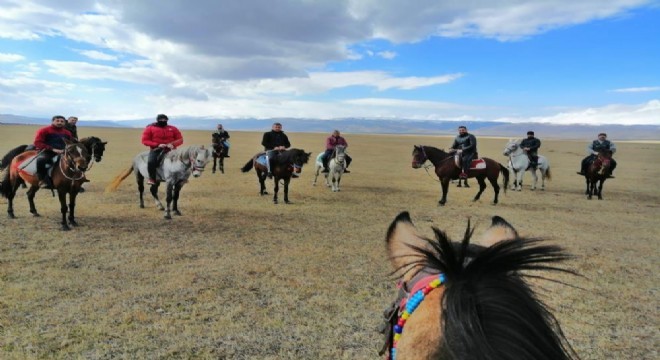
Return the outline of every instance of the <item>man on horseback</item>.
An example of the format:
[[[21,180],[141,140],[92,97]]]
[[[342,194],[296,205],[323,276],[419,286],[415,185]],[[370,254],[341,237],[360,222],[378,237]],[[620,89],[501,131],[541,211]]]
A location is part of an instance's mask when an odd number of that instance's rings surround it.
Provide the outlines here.
[[[78,118],[74,116],[70,116],[66,121],[65,125],[64,127],[68,130],[69,130],[72,136],[76,141],[78,140],[77,127],[76,122],[77,124]]]
[[[582,160],[581,167],[581,171],[577,174],[585,176],[588,166],[595,161],[601,151],[611,151],[613,155],[616,151],[616,147],[615,144],[607,139],[607,135],[604,133],[599,133],[597,139],[587,146],[587,151],[589,155]],[[615,160],[611,158],[610,163],[610,171],[607,178],[615,178],[612,174],[617,164]]]
[[[332,134],[326,140],[326,149],[322,157],[322,161],[324,169],[323,173],[329,173],[328,164],[329,160],[337,145],[342,145],[345,147],[349,147],[344,137],[340,136],[340,132],[338,130],[334,130]],[[346,153],[346,168],[343,173],[349,173],[351,172],[347,169],[353,159]]]
[[[535,170],[538,164],[538,150],[541,145],[541,141],[535,137],[533,131],[527,131],[527,138],[521,141],[520,146],[526,152],[528,157],[530,161],[530,168]]]
[[[467,179],[468,177],[467,173],[470,168],[471,162],[477,152],[477,141],[475,136],[467,132],[467,128],[464,126],[459,126],[458,131],[460,135],[457,135],[451,147],[456,153],[458,153],[461,159],[461,172],[458,178]]]
[[[230,136],[227,131],[223,129],[223,125],[218,123],[216,131],[212,133],[212,138],[214,143],[217,144],[222,144],[224,148],[225,156],[227,158],[231,157],[229,155],[230,143],[226,140],[230,138]]]
[[[147,126],[143,132],[141,142],[146,146],[150,146],[150,151],[147,165],[149,178],[146,183],[150,185],[156,184],[157,180],[156,172],[160,161],[167,152],[183,144],[183,140],[182,135],[177,128],[168,124],[168,117],[164,114],[159,114],[155,122]]]
[[[35,133],[34,146],[40,152],[36,159],[37,176],[40,182],[40,185],[48,189],[53,189],[52,179],[47,175],[46,163],[52,163],[53,158],[57,155],[62,153],[66,146],[64,139],[73,140],[71,132],[65,128],[65,124],[66,120],[63,116],[57,115],[52,117],[52,122],[50,126],[41,128]]]
[[[282,130],[282,123],[277,122],[272,125],[272,130],[263,134],[262,144],[266,153],[266,164],[268,172],[268,176],[272,178],[272,174],[271,170],[272,164],[271,162],[278,156],[280,151],[284,151],[291,146],[287,135]],[[295,174],[292,176],[296,177],[299,175]]]

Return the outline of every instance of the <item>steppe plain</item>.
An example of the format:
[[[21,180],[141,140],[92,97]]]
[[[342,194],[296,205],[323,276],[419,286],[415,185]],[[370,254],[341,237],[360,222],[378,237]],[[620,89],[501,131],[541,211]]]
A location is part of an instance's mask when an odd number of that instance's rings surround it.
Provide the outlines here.
[[[17,220],[0,216],[0,359],[46,358],[125,359],[142,358],[279,359],[376,359],[382,338],[374,329],[380,324],[382,311],[396,294],[384,245],[386,227],[399,212],[408,209],[421,232],[429,236],[434,225],[459,239],[469,219],[483,230],[493,215],[503,216],[524,235],[544,238],[565,247],[576,256],[568,265],[584,276],[553,275],[574,287],[545,282],[537,285],[542,298],[552,307],[573,347],[583,359],[657,359],[660,346],[658,298],[660,187],[660,142],[618,142],[616,178],[605,182],[603,201],[585,199],[583,178],[576,175],[587,141],[544,140],[540,153],[550,158],[553,178],[545,191],[529,191],[530,176],[526,174],[524,191],[503,193],[497,206],[491,204],[493,193],[489,186],[478,203],[470,201],[476,192],[475,181],[470,189],[450,188],[447,206],[438,207],[439,184],[422,169],[411,169],[411,152],[415,143],[448,148],[451,137],[345,134],[354,160],[350,173],[342,179],[342,192],[334,193],[321,184],[313,188],[313,161],[305,167],[301,178],[291,182],[291,205],[273,205],[270,196],[259,197],[255,172],[243,174],[239,170],[260,148],[261,133],[231,131],[232,151],[225,174],[206,172],[183,188],[179,207],[184,215],[167,222],[153,206],[140,210],[133,175],[126,179],[115,193],[103,192],[112,178],[130,165],[133,156],[144,149],[139,140],[141,129],[88,128],[79,122],[79,136],[97,136],[109,142],[104,158],[88,174],[87,191],[78,197],[77,215],[80,226],[68,232],[59,231],[59,202],[43,189],[36,196],[41,218],[32,218],[22,189],[15,202]],[[36,127],[1,125],[0,153],[32,140]],[[294,146],[318,154],[322,149],[326,134],[288,133]],[[502,152],[507,139],[479,138],[479,153],[507,164]],[[185,145],[210,143],[210,131],[184,131]],[[7,200],[0,199],[3,212]]]

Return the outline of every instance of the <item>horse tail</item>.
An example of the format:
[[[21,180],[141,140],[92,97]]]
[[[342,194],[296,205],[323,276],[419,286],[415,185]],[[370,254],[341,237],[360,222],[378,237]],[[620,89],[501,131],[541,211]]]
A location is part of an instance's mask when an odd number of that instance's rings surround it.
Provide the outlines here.
[[[242,172],[244,173],[248,172],[253,168],[254,164],[253,165],[254,159],[250,159],[241,169]]]
[[[111,183],[106,187],[105,192],[111,192],[116,190],[124,179],[126,179],[133,171],[135,166],[131,166],[115,177]]]
[[[434,229],[438,242],[431,242],[438,255],[437,260],[446,276],[446,287],[442,304],[443,348],[451,358],[482,359],[498,353],[498,358],[569,359],[578,357],[564,336],[557,320],[544,303],[539,300],[525,278],[540,278],[553,281],[528,271],[556,271],[578,275],[573,271],[561,268],[557,264],[572,258],[562,247],[550,245],[539,245],[540,239],[515,238],[502,241],[480,251],[469,244],[472,230],[469,223],[462,244],[452,243],[442,231]],[[474,256],[470,262],[465,260]]]
[[[501,173],[502,171],[503,177],[503,190],[505,194],[509,185],[509,170],[504,165],[500,164],[499,163],[500,169]]]
[[[3,197],[8,198],[12,195],[12,191],[11,190],[13,187],[10,182],[10,171],[9,169],[4,172],[4,173],[2,181],[0,183],[0,191]]]
[[[25,151],[28,146],[29,145],[21,145],[11,150],[4,156],[0,162],[0,170],[7,168],[10,164],[13,158]]]
[[[546,170],[546,174],[545,175],[547,180],[551,180],[552,178],[551,172],[550,170],[550,166],[548,166]]]

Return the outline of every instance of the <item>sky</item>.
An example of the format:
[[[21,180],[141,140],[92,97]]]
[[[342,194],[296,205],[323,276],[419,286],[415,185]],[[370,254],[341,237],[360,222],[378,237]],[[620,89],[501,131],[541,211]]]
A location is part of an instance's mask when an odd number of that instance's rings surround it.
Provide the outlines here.
[[[660,124],[660,0],[450,0],[120,0],[92,1],[0,0],[0,113],[51,118],[55,114],[78,116],[81,121],[147,119],[161,112],[175,117],[244,118],[311,118],[315,119],[360,118],[427,120],[534,122],[562,124]]]

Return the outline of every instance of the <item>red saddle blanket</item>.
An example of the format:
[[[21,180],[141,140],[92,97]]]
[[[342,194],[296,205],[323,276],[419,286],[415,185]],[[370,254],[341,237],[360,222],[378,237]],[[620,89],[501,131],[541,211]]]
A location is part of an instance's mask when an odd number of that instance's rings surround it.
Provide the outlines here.
[[[471,161],[470,170],[486,169],[486,164],[485,160],[479,158]],[[460,158],[457,156],[455,156],[455,165],[459,168],[461,168]]]

